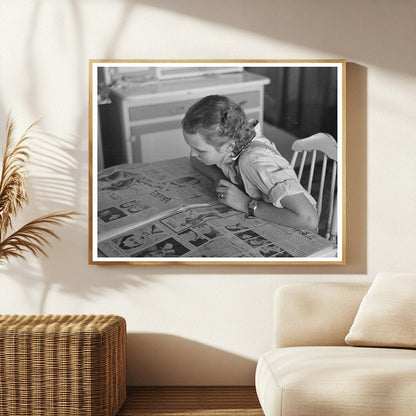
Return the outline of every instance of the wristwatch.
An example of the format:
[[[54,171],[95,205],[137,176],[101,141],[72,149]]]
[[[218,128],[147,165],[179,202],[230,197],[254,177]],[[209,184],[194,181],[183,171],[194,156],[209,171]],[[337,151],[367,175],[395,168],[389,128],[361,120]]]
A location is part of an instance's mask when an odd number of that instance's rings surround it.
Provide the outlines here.
[[[254,199],[250,199],[248,203],[248,215],[252,217],[256,216],[255,215],[255,212],[258,206],[258,201]]]

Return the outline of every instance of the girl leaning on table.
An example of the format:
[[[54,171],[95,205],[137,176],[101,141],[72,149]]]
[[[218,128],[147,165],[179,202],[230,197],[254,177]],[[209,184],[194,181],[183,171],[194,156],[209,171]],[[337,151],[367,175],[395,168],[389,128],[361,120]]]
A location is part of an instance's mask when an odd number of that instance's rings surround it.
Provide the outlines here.
[[[219,201],[234,209],[270,222],[288,226],[315,230],[318,224],[318,218],[315,200],[301,185],[289,163],[277,150],[274,144],[261,134],[258,121],[248,120],[243,109],[229,98],[221,95],[211,95],[203,98],[191,106],[182,121],[182,127],[185,140],[191,149],[191,163],[194,168],[214,181]]]

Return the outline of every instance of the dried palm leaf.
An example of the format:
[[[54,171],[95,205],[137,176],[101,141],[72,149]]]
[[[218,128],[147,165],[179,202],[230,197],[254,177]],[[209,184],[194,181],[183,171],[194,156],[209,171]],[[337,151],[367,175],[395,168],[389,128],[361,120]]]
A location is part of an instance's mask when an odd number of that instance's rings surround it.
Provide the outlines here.
[[[60,224],[78,213],[74,212],[59,212],[43,216],[31,221],[9,236],[5,240],[0,242],[0,264],[3,264],[12,257],[24,259],[24,252],[30,252],[35,256],[42,254],[46,256],[45,247],[51,244],[49,240],[51,237],[59,240],[58,235],[48,227]]]
[[[37,122],[29,126],[13,147],[13,135],[15,128],[13,120],[9,117],[7,127],[6,145],[3,159],[0,183],[0,238],[4,236],[9,228],[12,226],[12,218],[17,214],[18,210],[22,208],[23,204],[28,202],[28,199],[25,187],[25,179],[27,175],[25,165],[29,157],[29,150],[25,142],[30,137],[29,134]]]
[[[5,238],[8,232],[12,227],[12,220],[25,203],[28,203],[28,198],[25,187],[25,181],[27,174],[25,166],[29,158],[29,149],[26,142],[32,135],[33,127],[39,122],[37,121],[30,125],[15,144],[13,144],[13,136],[15,128],[14,122],[9,115],[7,126],[7,131],[5,151],[2,164],[2,168],[0,182],[0,264],[5,263],[10,257],[24,258],[24,253],[29,252],[35,255],[41,254],[46,255],[45,248],[49,243],[49,238],[54,238],[59,239],[56,233],[50,229],[51,226],[58,225],[77,214],[76,212],[59,212],[43,216],[31,221]]]

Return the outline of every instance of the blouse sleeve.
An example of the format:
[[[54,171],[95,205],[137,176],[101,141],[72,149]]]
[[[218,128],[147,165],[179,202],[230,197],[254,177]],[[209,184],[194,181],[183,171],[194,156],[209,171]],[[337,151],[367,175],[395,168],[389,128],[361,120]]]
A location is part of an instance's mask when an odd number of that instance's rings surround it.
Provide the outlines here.
[[[253,186],[259,190],[267,198],[264,198],[278,208],[282,208],[281,199],[287,196],[303,193],[310,201],[315,206],[316,202],[302,186],[298,180],[295,172],[290,166],[287,160],[280,155],[256,154],[254,152],[250,155],[247,155],[242,162],[240,168],[240,172],[247,192]]]

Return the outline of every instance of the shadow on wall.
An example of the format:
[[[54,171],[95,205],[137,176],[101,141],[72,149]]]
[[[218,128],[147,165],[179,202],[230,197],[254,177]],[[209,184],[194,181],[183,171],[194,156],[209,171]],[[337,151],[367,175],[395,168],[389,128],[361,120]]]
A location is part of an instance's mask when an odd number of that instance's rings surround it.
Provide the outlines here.
[[[127,337],[127,357],[132,356],[135,360],[129,360],[127,371],[127,384],[131,386],[138,385],[148,386],[173,385],[254,385],[254,374],[256,365],[255,361],[215,348],[200,343],[176,336],[164,334],[144,333],[137,334],[129,333]]]
[[[347,96],[346,111],[346,221],[347,255],[347,268],[349,273],[367,273],[367,194],[367,95],[367,68],[354,63],[347,63],[346,80],[347,87],[346,92]]]
[[[75,121],[75,137],[58,137],[43,131],[35,134],[35,139],[28,142],[31,151],[29,167],[29,177],[27,181],[30,201],[29,206],[24,209],[21,216],[27,220],[55,211],[69,210],[78,211],[84,204],[84,199],[88,178],[87,168],[82,162],[85,156],[85,134],[88,118],[86,108],[79,111],[79,117]],[[48,255],[55,262],[42,258],[35,260],[28,252],[26,261],[13,261],[1,270],[14,280],[20,281],[26,298],[19,300],[27,306],[28,310],[39,309],[39,313],[44,313],[47,295],[52,285],[60,285],[77,280],[74,271],[76,263],[85,263],[85,259],[74,259],[74,255],[68,256],[69,250],[65,250],[66,244],[75,247],[83,244],[79,237],[85,228],[86,218],[81,216],[75,220],[53,229],[61,238],[61,242],[51,239],[51,247],[45,248]],[[47,60],[40,60],[36,49],[38,36],[45,29],[41,27],[41,15],[48,11],[47,5],[37,1],[33,3],[29,23],[29,36],[25,38],[24,65],[31,70],[25,72],[27,87],[22,104],[17,102],[17,107],[26,105],[29,110],[29,116],[33,117],[32,122],[44,114],[44,109],[41,99],[45,93],[42,87],[42,74],[47,66]],[[82,19],[75,2],[66,2],[67,16],[79,30],[73,31],[77,36],[77,53],[75,64],[78,68],[73,73],[72,91],[82,97],[87,89],[87,82],[84,73]],[[42,285],[43,289],[40,301],[33,298],[32,288],[37,285]],[[1,119],[8,111],[8,107],[16,104],[0,102]]]
[[[154,8],[169,10],[175,13],[194,17],[204,21],[212,21],[218,24],[232,27],[298,46],[302,46],[336,56],[340,58],[354,54],[354,58],[384,68],[413,74],[413,55],[404,53],[397,45],[402,45],[401,32],[397,30],[397,25],[402,24],[412,28],[414,17],[414,1],[398,2],[398,7],[393,7],[390,0],[378,1],[376,7],[374,1],[348,2],[325,0],[306,1],[262,0],[254,2],[242,2],[238,0],[230,0],[225,3],[221,0],[203,1],[194,1],[191,6],[187,0],[175,0],[167,2],[163,0],[129,0],[126,4],[126,10],[133,4],[144,4]],[[302,56],[284,56],[285,59],[302,58]],[[382,24],[383,30],[379,30]],[[407,18],[408,22],[402,20]]]
[[[36,309],[39,314],[48,313],[66,313],[66,310],[51,310],[48,306],[48,296],[53,288],[70,295],[74,294],[77,299],[89,299],[107,289],[122,290],[126,287],[141,287],[145,285],[147,273],[143,273],[141,277],[122,266],[102,268],[99,273],[84,273],[88,262],[88,216],[86,212],[74,220],[54,229],[62,241],[51,240],[51,246],[46,248],[49,259],[42,258],[36,259],[28,253],[26,257],[27,262],[14,260],[0,269],[0,274],[19,283],[22,289],[23,297],[15,306],[15,313],[22,313],[22,304],[31,314]],[[80,100],[80,107],[74,122],[74,134],[64,137],[43,132],[39,134],[40,140],[30,141],[31,155],[29,167],[28,189],[30,200],[29,206],[23,210],[21,217],[28,221],[38,216],[54,211],[83,209],[87,204],[88,180],[87,146],[88,140],[88,100]],[[32,6],[28,35],[25,41],[24,62],[31,70],[26,72],[27,86],[24,97],[32,122],[44,114],[42,82],[42,76],[49,61],[38,59],[38,39],[44,29],[40,23],[50,9],[48,4],[37,1]],[[62,4],[58,13],[75,28],[76,55],[70,55],[72,71],[70,94],[80,97],[85,97],[88,90],[88,80],[85,64],[85,33],[82,23],[82,9],[77,2],[69,1]],[[11,103],[0,101],[0,118],[4,127]],[[62,102],[67,98],[68,90],[63,89]],[[42,288],[34,293],[33,287]],[[63,41],[58,35],[56,42]],[[120,21],[120,34],[123,23]],[[46,123],[51,114],[47,114]],[[117,313],[111,309],[109,313]]]

